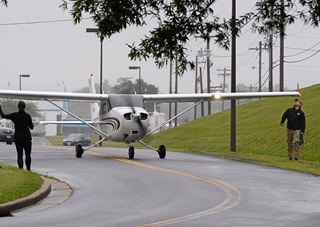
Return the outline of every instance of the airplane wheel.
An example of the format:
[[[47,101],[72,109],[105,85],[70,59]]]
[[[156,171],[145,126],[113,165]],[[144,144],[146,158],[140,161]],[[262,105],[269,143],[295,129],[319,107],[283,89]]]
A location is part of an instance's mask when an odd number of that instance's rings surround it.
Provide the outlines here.
[[[134,153],[135,155],[134,148],[135,147],[131,146],[129,148],[129,153],[128,151],[129,157],[129,159],[134,159]]]
[[[166,149],[165,145],[160,145],[158,151],[158,152],[160,159],[164,159],[166,155]]]
[[[75,150],[76,156],[77,158],[81,158],[83,153],[84,153],[84,151],[81,144],[77,144],[79,145],[76,145]]]

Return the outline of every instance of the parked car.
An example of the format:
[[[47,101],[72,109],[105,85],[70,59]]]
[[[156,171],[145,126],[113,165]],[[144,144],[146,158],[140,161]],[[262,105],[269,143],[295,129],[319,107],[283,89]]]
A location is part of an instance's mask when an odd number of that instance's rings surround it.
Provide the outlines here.
[[[12,144],[14,141],[14,129],[6,127],[1,124],[0,125],[0,141],[2,142],[6,142],[6,144]]]
[[[63,140],[63,146],[75,146],[79,144],[81,144],[83,146],[90,146],[91,144],[91,138],[84,134],[80,133],[79,133],[70,134],[70,135],[64,139]]]

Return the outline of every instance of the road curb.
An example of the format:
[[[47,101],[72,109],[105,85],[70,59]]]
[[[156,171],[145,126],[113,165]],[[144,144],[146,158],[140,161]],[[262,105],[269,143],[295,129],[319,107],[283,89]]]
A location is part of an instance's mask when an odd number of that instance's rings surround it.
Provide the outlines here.
[[[50,194],[51,190],[51,181],[48,179],[44,177],[41,178],[45,181],[44,182],[40,188],[40,189],[36,191],[30,195],[4,204],[1,204],[0,207],[1,208],[5,209],[11,212],[16,211],[29,206],[34,205],[38,203],[44,199]]]

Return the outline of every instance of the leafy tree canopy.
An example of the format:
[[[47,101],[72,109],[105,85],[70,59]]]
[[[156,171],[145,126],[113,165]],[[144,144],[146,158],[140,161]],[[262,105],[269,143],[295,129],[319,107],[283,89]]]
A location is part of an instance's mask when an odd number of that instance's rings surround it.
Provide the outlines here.
[[[131,49],[129,56],[131,60],[141,59],[154,58],[157,66],[161,67],[167,63],[169,59],[174,59],[176,54],[179,63],[180,72],[184,71],[188,65],[194,68],[194,63],[188,61],[184,45],[192,36],[198,35],[208,38],[211,32],[215,31],[214,39],[221,47],[228,48],[229,44],[229,29],[228,22],[224,21],[219,24],[219,18],[215,16],[211,6],[217,0],[176,0],[172,1],[154,0],[129,0],[125,1],[115,0],[102,0],[98,1],[86,0],[73,0],[72,5],[71,14],[76,24],[81,22],[83,13],[90,13],[98,29],[98,34],[101,40],[111,37],[112,35],[120,32],[130,26],[145,26],[149,20],[157,20],[158,26],[152,29],[149,34],[145,36],[137,46],[134,44],[128,45]],[[64,0],[61,8],[68,11],[68,2]]]
[[[7,0],[1,0],[1,4],[2,2],[6,7],[8,4]]]
[[[98,34],[101,40],[108,38],[115,34],[120,32],[130,26],[145,26],[149,20],[156,20],[158,25],[149,32],[141,41],[137,46],[134,44],[128,45],[130,48],[129,56],[131,60],[141,59],[154,58],[157,66],[161,67],[168,63],[169,59],[176,59],[179,63],[179,74],[187,69],[188,65],[194,68],[194,63],[187,60],[186,50],[184,44],[192,37],[196,35],[208,39],[210,34],[214,31],[214,39],[217,44],[224,48],[229,49],[231,32],[239,36],[241,27],[251,21],[254,30],[262,34],[266,34],[270,33],[270,28],[284,36],[286,26],[293,23],[298,19],[315,27],[319,27],[320,15],[320,0],[263,0],[257,1],[255,12],[249,12],[235,20],[229,19],[221,19],[214,14],[213,6],[216,0],[173,0],[169,1],[157,0],[71,0],[71,7],[70,12],[76,24],[81,22],[83,13],[89,13],[98,28]],[[62,0],[61,8],[68,11],[68,0]],[[7,6],[8,0],[1,0],[1,3]]]
[[[19,100],[9,99],[2,99],[1,102],[1,106],[4,113],[7,114],[18,111],[18,107],[17,107]],[[26,102],[26,109],[25,109],[27,113],[28,113],[33,117],[41,117],[41,115],[39,112],[39,110],[37,104],[32,102]]]
[[[112,89],[113,93],[120,94],[139,94],[139,86],[141,94],[158,94],[159,92],[159,88],[154,85],[146,83],[142,78],[139,84],[139,79],[136,79],[134,83],[131,80],[131,78],[121,77],[117,79],[116,85],[112,87]]]
[[[116,85],[112,87],[113,93],[120,94],[139,94],[139,79],[136,79],[134,83],[129,79],[131,78],[119,77],[121,78],[117,79]],[[159,88],[154,85],[146,83],[143,79],[141,79],[140,84],[140,88],[141,94],[158,94],[159,92]],[[147,111],[152,112],[155,106],[151,103],[145,103],[145,106],[144,106]]]
[[[261,0],[256,2],[256,10],[253,14],[252,12],[246,14],[245,18],[250,18],[253,20],[253,24],[252,24],[254,31],[257,31],[261,34],[269,35],[271,30],[278,34],[285,35],[285,27],[293,23],[297,20],[301,20],[305,25],[310,25],[315,27],[319,27],[320,15],[320,0]]]

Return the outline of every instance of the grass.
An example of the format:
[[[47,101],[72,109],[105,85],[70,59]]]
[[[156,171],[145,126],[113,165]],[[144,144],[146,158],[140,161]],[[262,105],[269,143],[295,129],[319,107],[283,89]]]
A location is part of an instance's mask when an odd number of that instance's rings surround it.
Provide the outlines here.
[[[23,170],[18,169],[18,168],[6,165],[1,164],[0,173],[0,204],[4,203],[24,197],[29,195],[40,188],[43,182],[43,180],[38,174]]]
[[[302,108],[305,113],[307,122],[306,133],[304,137],[305,143],[300,148],[300,152],[299,161],[289,161],[286,149],[285,137],[286,127],[280,127],[280,120],[283,113],[286,109],[293,106],[295,98],[291,97],[275,98],[267,98],[237,107],[237,142],[236,140],[237,152],[230,152],[230,111],[228,110],[189,122],[172,129],[152,135],[143,140],[155,148],[162,144],[166,144],[167,150],[192,153],[236,160],[240,161],[307,173],[320,176],[320,154],[319,150],[320,132],[320,126],[318,123],[318,111],[320,108],[320,84],[299,90],[302,95],[303,104]],[[1,165],[4,167],[0,171],[0,203],[16,199],[32,193],[40,187],[42,180],[38,175],[12,167]],[[54,136],[52,137],[47,137],[54,145],[61,146],[64,136]],[[103,142],[103,147],[128,147],[125,143]],[[98,141],[98,135],[91,138],[93,142]],[[142,145],[136,143],[135,148],[142,148]]]
[[[307,128],[304,138],[306,143],[300,147],[300,154],[298,162],[289,161],[286,149],[286,127],[281,127],[279,122],[284,111],[294,105],[294,97],[270,98],[255,101],[245,105],[238,106],[236,123],[237,133],[236,140],[237,152],[230,152],[230,111],[228,110],[214,114],[186,123],[175,128],[152,135],[144,139],[145,142],[152,146],[157,148],[160,144],[165,144],[168,150],[206,155],[237,160],[285,169],[308,173],[320,176],[320,155],[319,151],[320,131],[320,127],[318,124],[318,110],[320,107],[320,84],[309,87],[299,90],[302,95],[303,104],[302,108],[306,115]],[[127,147],[124,143],[103,142],[103,146],[108,147]],[[49,140],[56,145],[61,145],[62,137],[49,137]],[[93,136],[91,141],[98,141],[98,136]],[[142,145],[136,143],[135,148],[142,148]]]
[[[158,133],[147,138],[143,141],[153,146],[165,143],[168,150],[192,153],[198,153],[226,158],[239,160],[253,163],[309,173],[320,176],[320,155],[319,151],[320,131],[320,127],[318,123],[318,111],[320,107],[320,84],[299,90],[302,95],[303,104],[302,108],[305,113],[307,125],[305,138],[305,144],[300,147],[300,154],[298,162],[289,161],[286,149],[286,127],[280,127],[281,116],[286,109],[293,106],[295,98],[289,97],[261,99],[261,100],[237,107],[237,116],[236,125],[237,131],[236,152],[230,152],[230,111],[228,110],[192,121],[172,129]]]

